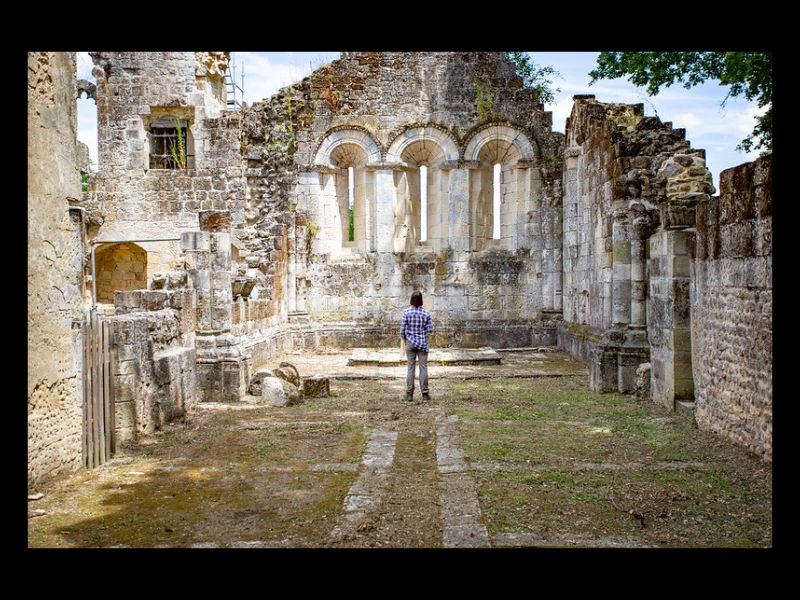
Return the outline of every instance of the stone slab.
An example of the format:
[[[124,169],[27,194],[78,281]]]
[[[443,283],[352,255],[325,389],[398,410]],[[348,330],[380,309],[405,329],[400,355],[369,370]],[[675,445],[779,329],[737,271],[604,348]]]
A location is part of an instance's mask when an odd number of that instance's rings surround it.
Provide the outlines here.
[[[487,347],[475,349],[460,349],[456,348],[440,349],[432,349],[429,354],[428,365],[501,365],[502,358],[494,349]],[[400,356],[400,348],[391,350],[368,348],[354,348],[352,354],[347,363],[350,366],[397,366],[406,364],[406,359]]]

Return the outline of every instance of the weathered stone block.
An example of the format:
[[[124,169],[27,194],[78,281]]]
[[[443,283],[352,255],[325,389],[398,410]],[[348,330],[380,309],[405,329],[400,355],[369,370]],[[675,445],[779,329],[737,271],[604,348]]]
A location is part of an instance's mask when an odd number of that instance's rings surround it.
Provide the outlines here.
[[[278,369],[275,369],[275,376],[285,380],[298,387],[301,386],[299,373],[296,367],[290,363],[286,362],[281,362]]]
[[[647,362],[639,365],[636,370],[635,383],[635,391],[636,397],[642,400],[649,400],[651,396],[650,395],[651,363]]]
[[[302,400],[301,394],[297,387],[282,379],[275,377],[265,377],[262,381],[262,400],[272,406],[281,407],[288,406],[300,403]]]
[[[330,396],[330,381],[328,377],[315,376],[304,378],[302,384],[302,388],[304,397],[309,397],[313,398],[318,397],[326,397]]]
[[[271,369],[262,368],[257,370],[250,378],[249,394],[256,396],[262,396],[262,383],[265,378],[269,377],[276,378],[275,372]]]
[[[181,235],[181,249],[185,251],[210,251],[211,247],[211,236],[209,232],[204,232],[183,232]]]

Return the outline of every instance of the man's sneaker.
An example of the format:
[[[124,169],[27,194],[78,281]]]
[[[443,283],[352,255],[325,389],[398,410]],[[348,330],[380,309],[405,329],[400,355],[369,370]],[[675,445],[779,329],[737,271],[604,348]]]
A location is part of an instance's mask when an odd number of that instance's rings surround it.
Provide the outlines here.
[[[427,393],[423,393],[422,397],[423,401],[430,401],[430,395]]]
[[[407,393],[405,397],[405,401],[409,402],[413,402],[413,393]]]

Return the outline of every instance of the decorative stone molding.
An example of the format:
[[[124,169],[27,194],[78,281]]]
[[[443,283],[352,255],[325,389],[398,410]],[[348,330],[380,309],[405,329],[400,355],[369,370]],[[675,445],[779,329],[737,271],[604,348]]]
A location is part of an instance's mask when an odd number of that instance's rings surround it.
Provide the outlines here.
[[[313,163],[315,167],[321,166],[335,168],[331,160],[332,152],[338,147],[345,144],[353,144],[359,147],[366,155],[366,163],[379,163],[383,162],[381,148],[373,138],[366,130],[358,128],[347,128],[334,130],[326,135],[315,153],[315,157]]]
[[[481,149],[488,143],[497,140],[504,141],[516,147],[519,151],[521,160],[536,160],[536,153],[533,146],[527,136],[522,130],[507,125],[495,124],[485,127],[475,132],[467,143],[464,152],[464,161],[478,161]]]
[[[396,137],[391,143],[386,155],[386,162],[396,162],[401,163],[406,162],[403,157],[406,150],[415,143],[424,142],[430,142],[438,147],[441,154],[433,153],[439,157],[435,162],[456,161],[460,158],[457,142],[452,134],[438,127],[428,126],[408,128]]]
[[[197,65],[195,72],[198,77],[206,76],[219,77],[223,77],[228,68],[230,57],[230,52],[195,52],[195,56]]]

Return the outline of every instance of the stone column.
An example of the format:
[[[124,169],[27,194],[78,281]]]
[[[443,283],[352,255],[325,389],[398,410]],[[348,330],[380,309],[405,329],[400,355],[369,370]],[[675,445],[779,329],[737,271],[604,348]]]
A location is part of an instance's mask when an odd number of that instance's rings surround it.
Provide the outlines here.
[[[456,256],[460,256],[469,251],[470,247],[470,227],[469,218],[470,214],[469,201],[469,188],[470,176],[469,169],[454,167],[450,172],[448,183],[448,242]]]
[[[287,302],[288,316],[291,317],[297,310],[297,295],[296,258],[295,219],[292,219],[289,224],[287,235],[287,285],[286,289],[287,293]]]
[[[189,232],[181,234],[181,246],[185,253],[190,286],[196,290],[196,327],[197,387],[201,401],[210,402],[237,400],[245,394],[249,382],[248,357],[242,353],[237,341],[231,334],[232,318],[231,233],[230,235],[231,215],[229,211],[200,211],[200,232]]]
[[[631,248],[631,308],[630,312],[631,318],[630,325],[631,329],[644,329],[646,325],[646,293],[647,283],[645,275],[646,249],[647,239],[650,233],[650,221],[647,216],[638,211],[630,220],[629,233]]]
[[[394,211],[395,193],[393,171],[389,169],[377,169],[375,173],[376,183],[376,248],[379,253],[390,253],[394,251]]]
[[[306,215],[301,213],[297,213],[295,219],[295,264],[296,290],[296,311],[298,315],[307,315],[306,300],[306,266],[308,258],[307,254],[308,236],[308,219]]]
[[[651,397],[668,408],[674,409],[678,400],[693,400],[694,386],[692,371],[689,285],[690,281],[689,228],[694,225],[696,205],[698,201],[707,199],[707,195],[694,194],[684,197],[674,197],[661,206],[661,230],[650,238],[650,301],[647,317],[648,336],[651,349]]]
[[[628,229],[629,222],[627,209],[616,209],[613,214],[612,236],[613,250],[612,283],[612,326],[616,327],[629,325],[631,318],[631,248]]]
[[[628,235],[630,246],[630,270],[631,284],[630,307],[630,320],[625,339],[618,356],[618,391],[629,394],[635,389],[636,379],[636,371],[639,365],[648,361],[650,354],[646,328],[646,294],[645,267],[646,241],[650,231],[650,222],[645,213],[642,205],[637,203],[632,206],[629,215]]]
[[[372,170],[368,169],[360,169],[355,172],[358,173],[358,185],[356,186],[357,202],[360,198],[363,207],[364,215],[364,252],[368,253],[375,251],[375,209],[374,174]]]

